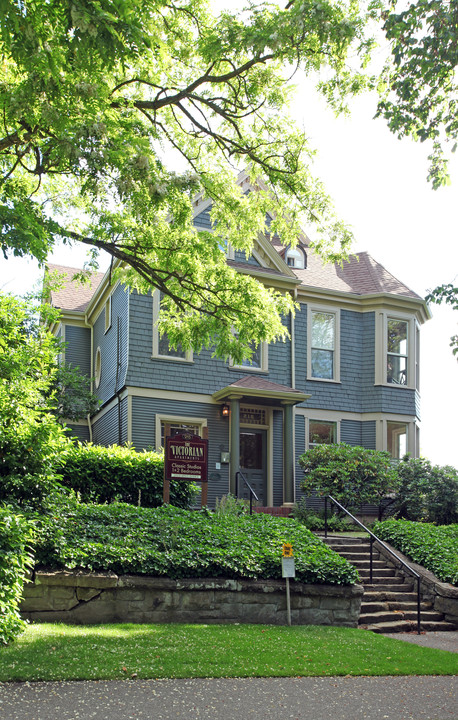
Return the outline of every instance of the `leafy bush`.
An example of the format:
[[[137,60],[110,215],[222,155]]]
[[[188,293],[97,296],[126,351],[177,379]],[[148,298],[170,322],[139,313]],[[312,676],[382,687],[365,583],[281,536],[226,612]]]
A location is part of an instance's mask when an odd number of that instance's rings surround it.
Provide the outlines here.
[[[295,519],[310,530],[319,531],[323,531],[325,528],[325,522],[324,511],[318,512],[308,508],[306,504],[306,499],[302,498],[293,508],[292,514]],[[341,531],[349,529],[349,525],[344,519],[340,518],[334,513],[328,512],[327,521],[328,530],[333,531]]]
[[[442,525],[458,522],[458,471],[450,466],[433,466],[427,459],[416,459],[405,456],[397,467],[397,471],[399,479],[399,487],[396,508],[401,517],[412,520],[433,522]]]
[[[458,525],[440,526],[424,523],[418,523],[405,520],[388,520],[374,525],[375,534],[392,545],[406,555],[413,561],[423,566],[435,574],[440,580],[458,585]]]
[[[216,498],[215,509],[215,513],[221,515],[227,515],[238,516],[248,512],[249,504],[247,500],[237,497],[229,493],[229,494],[221,496],[222,499]]]
[[[76,443],[71,445],[61,459],[60,471],[62,478],[62,484],[78,492],[84,502],[93,502],[104,503],[116,500],[146,507],[159,507],[163,501],[163,483],[164,463],[162,454],[151,452],[137,452],[133,449],[114,445],[109,447]],[[170,503],[179,507],[190,507],[195,493],[195,485],[186,482],[170,481]]]
[[[138,508],[124,504],[85,505],[63,508],[53,516],[43,518],[36,547],[36,556],[38,564],[58,568],[97,570],[111,570],[117,573],[131,573],[173,577],[281,578],[281,549],[284,542],[292,542],[296,563],[297,580],[313,583],[350,584],[358,581],[357,570],[293,519],[275,518],[261,514],[237,516],[185,510],[170,506],[155,508]]]
[[[33,308],[13,297],[0,293],[0,501],[26,508],[42,509],[48,502],[49,495],[57,489],[56,468],[56,458],[68,442],[63,429],[53,414],[53,397],[51,387],[56,369],[56,356],[58,349],[55,338],[42,327],[33,324]]]
[[[0,642],[5,644],[11,641],[25,629],[25,623],[19,615],[18,608],[22,593],[24,579],[26,572],[33,565],[30,547],[33,530],[31,523],[22,516],[14,513],[11,508],[4,507],[0,509]]]
[[[359,506],[364,503],[378,502],[390,492],[396,489],[397,481],[397,476],[391,462],[391,456],[386,452],[370,450],[362,447],[342,443],[329,445],[325,444],[318,445],[304,453],[299,459],[299,463],[304,471],[305,476],[301,483],[301,489],[309,493],[314,490],[320,495],[331,495],[344,505],[351,507]]]

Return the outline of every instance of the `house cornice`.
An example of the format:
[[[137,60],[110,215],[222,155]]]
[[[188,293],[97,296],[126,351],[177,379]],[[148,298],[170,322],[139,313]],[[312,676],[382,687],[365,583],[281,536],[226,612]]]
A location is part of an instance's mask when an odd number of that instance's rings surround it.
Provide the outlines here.
[[[383,309],[414,312],[421,325],[433,316],[428,306],[423,299],[387,293],[374,293],[363,295],[347,292],[301,285],[297,289],[297,301],[304,303],[320,303],[332,305],[358,312],[369,312]]]

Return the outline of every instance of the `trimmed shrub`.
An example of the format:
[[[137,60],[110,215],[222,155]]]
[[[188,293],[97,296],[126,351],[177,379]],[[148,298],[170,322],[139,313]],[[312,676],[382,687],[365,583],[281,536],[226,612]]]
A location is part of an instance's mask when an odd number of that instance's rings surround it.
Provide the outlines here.
[[[0,507],[0,642],[6,644],[11,641],[24,630],[26,624],[19,615],[18,607],[22,594],[24,578],[27,571],[33,564],[30,544],[33,534],[33,525],[22,516],[17,514],[9,507]]]
[[[433,466],[427,459],[416,459],[405,456],[397,466],[399,481],[398,497],[396,503],[396,509],[401,517],[412,520],[433,522],[442,525],[458,522],[458,471],[450,466]]]
[[[70,446],[68,450],[62,457],[59,471],[62,477],[62,484],[79,493],[82,501],[102,503],[120,501],[145,507],[157,507],[163,504],[163,480],[164,464],[163,455],[155,452],[138,452],[130,448],[114,445],[107,447],[90,444],[75,443]],[[195,495],[195,486],[189,482],[170,481],[170,504],[185,508],[190,506]]]
[[[458,585],[458,525],[438,526],[427,523],[420,523],[403,520],[388,520],[383,522],[376,523],[374,527],[374,533],[410,558],[413,561],[423,566],[432,572],[442,581]]]
[[[386,452],[370,450],[362,447],[342,443],[329,445],[325,444],[318,445],[304,453],[299,459],[299,463],[306,475],[301,482],[301,489],[309,494],[315,490],[320,496],[331,495],[342,504],[351,507],[359,506],[364,503],[377,503],[390,492],[395,491],[397,484],[397,476],[391,462],[391,456]]]
[[[85,505],[63,508],[53,516],[43,518],[36,547],[36,559],[39,564],[47,567],[90,570],[111,570],[116,573],[129,573],[176,578],[186,577],[281,578],[282,543],[288,542],[293,545],[296,564],[296,580],[309,583],[352,584],[359,580],[356,569],[293,519],[276,518],[261,514],[247,515],[212,513],[205,508],[202,512],[185,510],[170,506],[155,508],[140,508],[122,504],[103,505]]]

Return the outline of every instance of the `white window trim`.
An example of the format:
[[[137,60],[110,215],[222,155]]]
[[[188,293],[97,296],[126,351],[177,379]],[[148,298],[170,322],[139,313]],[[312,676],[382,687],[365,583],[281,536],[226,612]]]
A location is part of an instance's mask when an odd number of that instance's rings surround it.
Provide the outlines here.
[[[99,345],[96,350],[94,364],[94,378],[95,388],[98,389],[100,385],[102,372],[102,366],[101,349]]]
[[[105,328],[104,333],[106,334],[111,327],[112,323],[112,296],[110,295],[107,299],[105,303]]]
[[[304,251],[300,248],[296,247],[292,248],[291,247],[286,250],[285,255],[285,261],[288,266],[295,269],[305,269],[305,256]],[[288,261],[288,259],[292,259],[294,263],[290,264]]]
[[[198,425],[200,433],[202,433],[203,428],[207,427],[207,418],[197,417],[193,417],[178,415],[177,416],[169,415],[156,414],[155,421],[155,445],[156,451],[160,451],[162,449],[161,442],[161,429],[162,423],[178,424],[180,423],[190,425]]]
[[[417,380],[420,374],[420,359],[417,355],[419,355],[419,345],[416,341],[419,326],[414,316],[396,312],[381,311],[377,313],[375,335],[375,384],[398,389],[420,389],[417,387]],[[407,384],[400,385],[387,382],[387,377],[386,373],[388,349],[388,320],[400,320],[407,323]]]
[[[268,343],[264,341],[260,343],[261,349],[261,367],[255,367],[248,365],[241,365],[235,364],[231,358],[229,358],[229,366],[231,369],[245,371],[249,373],[264,373],[268,372]]]
[[[387,422],[405,423],[406,427],[407,435],[406,443],[407,453],[416,458],[420,457],[419,438],[419,424],[410,416],[405,416],[392,414],[388,414],[376,422],[376,449],[388,452],[388,445]]]
[[[340,444],[341,430],[341,417],[332,417],[332,412],[328,413],[325,411],[315,411],[310,414],[310,416],[304,416],[305,426],[305,441],[304,445],[305,451],[317,445],[309,445],[309,438],[310,422],[312,421],[332,423],[336,425],[336,444]]]
[[[333,383],[340,383],[340,309],[324,305],[312,305],[308,304],[307,309],[307,380],[316,382]],[[332,379],[320,378],[312,376],[312,316],[314,312],[318,312],[335,315],[335,335],[334,358],[334,375]]]
[[[159,353],[159,332],[157,327],[157,323],[159,318],[160,304],[160,293],[157,289],[153,294],[153,337],[152,358],[157,359],[174,362],[185,363],[193,363],[193,354],[192,350],[186,351],[185,358],[171,355],[163,355]]]

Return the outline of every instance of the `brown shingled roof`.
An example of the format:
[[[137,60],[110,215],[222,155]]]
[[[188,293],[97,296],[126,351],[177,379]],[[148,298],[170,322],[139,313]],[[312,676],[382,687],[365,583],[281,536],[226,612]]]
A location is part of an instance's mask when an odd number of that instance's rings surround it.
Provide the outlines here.
[[[47,264],[47,272],[60,276],[58,278],[63,280],[60,288],[51,291],[51,303],[54,307],[65,310],[84,312],[106,273],[94,273],[87,282],[83,283],[73,278],[76,273],[82,273],[81,269],[52,264]]]
[[[310,249],[307,249],[307,269],[292,269],[301,281],[302,287],[311,287],[351,293],[358,295],[385,293],[422,300],[420,296],[395,277],[366,252],[361,252],[351,256],[348,262],[344,261],[342,266],[335,264],[324,264],[320,257]]]
[[[300,393],[300,391],[290,387],[272,382],[262,377],[252,375],[248,375],[243,377],[239,380],[227,387],[247,388],[255,390],[261,390],[271,392],[275,392]]]

